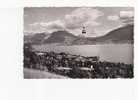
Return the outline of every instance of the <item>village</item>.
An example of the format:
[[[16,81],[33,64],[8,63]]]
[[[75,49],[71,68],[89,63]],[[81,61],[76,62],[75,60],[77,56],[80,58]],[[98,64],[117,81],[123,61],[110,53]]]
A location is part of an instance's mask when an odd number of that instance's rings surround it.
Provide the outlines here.
[[[51,52],[53,51],[49,52],[31,51],[31,50],[28,44],[25,44],[24,51],[24,68],[34,69],[38,70],[47,71],[53,73],[54,73],[72,78],[133,78],[133,68],[132,64],[116,63],[104,61],[102,62],[100,61],[98,56],[88,57],[84,57],[84,56],[68,54],[63,52],[59,53]]]

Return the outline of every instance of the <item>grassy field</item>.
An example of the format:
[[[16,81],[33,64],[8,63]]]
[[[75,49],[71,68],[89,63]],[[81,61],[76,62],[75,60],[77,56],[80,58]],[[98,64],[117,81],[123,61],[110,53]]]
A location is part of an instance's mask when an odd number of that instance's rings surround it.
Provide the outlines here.
[[[53,73],[51,73],[44,71],[36,70],[32,69],[24,68],[24,78],[27,79],[66,79],[69,77],[60,76],[62,75],[57,75]]]

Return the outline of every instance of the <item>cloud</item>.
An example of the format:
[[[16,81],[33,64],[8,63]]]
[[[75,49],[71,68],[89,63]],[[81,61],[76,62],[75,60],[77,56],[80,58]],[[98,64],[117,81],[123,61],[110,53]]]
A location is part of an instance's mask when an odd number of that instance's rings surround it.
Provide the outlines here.
[[[128,17],[126,18],[134,17],[134,11],[120,11],[120,17],[122,18],[126,17],[124,18]]]
[[[63,22],[59,20],[54,20],[56,21],[45,22],[47,23],[42,22],[38,22],[31,24],[30,25],[30,26],[38,28],[39,27],[41,27],[41,30],[46,31],[51,33],[51,32],[64,29],[65,28]]]
[[[121,21],[123,25],[132,24],[133,24],[134,20],[134,11],[128,10],[130,11],[127,10],[125,11],[121,11],[120,10],[119,15],[111,15],[107,17],[108,20],[113,21]]]
[[[46,27],[46,29],[64,29],[65,28],[63,22],[59,20],[54,20],[56,21],[53,21],[45,23],[40,23],[41,26]]]
[[[78,8],[76,9],[69,14],[65,15],[63,19],[62,20],[58,20],[47,22],[37,22],[29,25],[32,27],[41,27],[41,29],[46,30],[46,31],[51,33],[51,32],[59,30],[64,30],[64,29],[73,33],[76,35],[77,35],[81,34],[81,30],[82,26],[84,26],[88,29],[90,30],[87,30],[87,33],[93,33],[93,29],[96,25],[97,26],[102,24],[97,21],[97,20],[99,17],[104,15],[104,13],[96,9],[90,8]]]
[[[119,15],[111,15],[107,16],[107,19],[111,21],[116,21],[122,19],[120,20],[125,19],[129,19],[133,17],[134,17],[134,12],[132,11],[120,11]]]
[[[134,11],[120,11],[120,16],[119,14],[120,18],[120,19],[123,24],[133,24],[134,22]]]
[[[35,27],[41,24],[38,22],[34,22],[36,23],[29,24],[30,26]]]
[[[119,16],[117,15],[111,15],[107,16],[107,19],[111,21],[115,21],[119,20]]]
[[[83,26],[96,26],[101,24],[97,22],[96,19],[104,14],[100,11],[96,9],[90,8],[79,8],[75,10],[69,14],[65,16],[65,20],[64,20],[66,28],[71,29],[75,29],[79,28]]]

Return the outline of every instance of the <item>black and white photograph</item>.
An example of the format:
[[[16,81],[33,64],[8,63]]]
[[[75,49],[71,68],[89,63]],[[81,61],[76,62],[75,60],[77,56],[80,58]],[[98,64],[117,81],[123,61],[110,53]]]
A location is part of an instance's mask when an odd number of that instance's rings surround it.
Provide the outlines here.
[[[24,79],[119,79],[130,79],[134,78],[134,44],[134,7],[24,7],[23,22],[24,22],[23,27],[24,27],[23,32],[23,71]]]

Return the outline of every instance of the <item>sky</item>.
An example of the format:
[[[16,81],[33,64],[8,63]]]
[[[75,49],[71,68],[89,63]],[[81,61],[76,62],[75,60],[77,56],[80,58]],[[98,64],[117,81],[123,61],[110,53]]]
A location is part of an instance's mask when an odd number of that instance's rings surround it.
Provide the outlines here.
[[[82,30],[82,27],[85,26],[86,28],[87,36],[90,37],[94,37],[101,36],[106,34],[110,31],[124,25],[124,21],[121,20],[134,18],[134,9],[131,7],[27,7],[25,8],[24,9],[24,34],[35,34],[39,33],[44,32],[48,34],[54,32],[54,31],[65,30],[75,35],[80,35]]]

